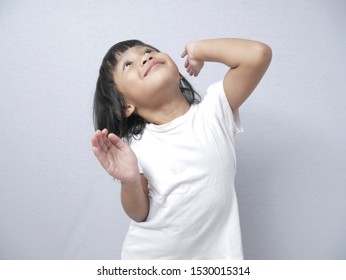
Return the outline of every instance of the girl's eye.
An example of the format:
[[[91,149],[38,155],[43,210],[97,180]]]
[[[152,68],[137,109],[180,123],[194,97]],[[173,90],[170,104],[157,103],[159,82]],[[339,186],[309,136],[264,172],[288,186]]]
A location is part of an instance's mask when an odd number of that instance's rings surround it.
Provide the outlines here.
[[[130,65],[131,67],[131,62],[125,62],[123,66],[123,70],[126,70]]]
[[[144,54],[148,54],[152,53],[152,50],[150,49],[146,49],[148,50],[145,50]]]

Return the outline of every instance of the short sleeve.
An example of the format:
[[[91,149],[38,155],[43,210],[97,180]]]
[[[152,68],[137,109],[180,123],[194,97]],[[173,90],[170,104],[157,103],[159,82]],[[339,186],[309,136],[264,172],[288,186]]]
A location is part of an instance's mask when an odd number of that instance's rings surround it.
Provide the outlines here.
[[[208,87],[206,96],[204,98],[203,103],[203,107],[218,118],[219,121],[224,123],[228,128],[232,130],[233,134],[235,135],[241,132],[243,132],[243,128],[240,120],[239,111],[237,110],[233,112],[228,102],[224,89],[222,80],[215,83]]]

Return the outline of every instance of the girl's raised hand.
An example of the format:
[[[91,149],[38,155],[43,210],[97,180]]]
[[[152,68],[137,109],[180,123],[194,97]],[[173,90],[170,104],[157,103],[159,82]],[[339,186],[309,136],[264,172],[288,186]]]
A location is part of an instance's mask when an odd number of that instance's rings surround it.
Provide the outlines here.
[[[183,58],[186,57],[186,62],[185,60],[184,67],[186,68],[187,72],[190,76],[194,76],[197,77],[204,65],[204,61],[203,60],[199,60],[194,53],[194,44],[192,43],[188,44],[187,44],[184,50],[181,54],[182,59]]]
[[[111,133],[107,138],[108,130],[106,129],[101,130],[103,131],[97,130],[92,137],[92,149],[95,155],[100,163],[107,172],[113,177],[119,180],[123,183],[131,183],[137,180],[139,176],[139,171],[137,163],[137,158],[131,148],[126,144],[117,136]]]

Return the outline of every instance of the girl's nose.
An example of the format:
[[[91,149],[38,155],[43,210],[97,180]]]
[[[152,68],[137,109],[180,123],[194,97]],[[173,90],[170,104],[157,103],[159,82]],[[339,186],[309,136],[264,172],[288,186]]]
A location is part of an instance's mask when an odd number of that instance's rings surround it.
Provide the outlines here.
[[[144,55],[142,59],[141,64],[143,66],[149,61],[153,59],[153,56],[149,54],[150,55]]]

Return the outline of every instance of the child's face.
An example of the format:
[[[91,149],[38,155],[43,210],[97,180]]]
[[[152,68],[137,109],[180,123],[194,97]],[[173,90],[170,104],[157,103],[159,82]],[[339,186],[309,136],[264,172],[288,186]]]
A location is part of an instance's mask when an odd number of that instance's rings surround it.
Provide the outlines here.
[[[179,91],[180,95],[179,86],[180,76],[179,71],[176,65],[169,55],[161,52],[157,52],[149,47],[143,46],[136,46],[129,49],[118,57],[118,62],[114,72],[115,81],[117,88],[123,95],[127,104],[131,104],[137,109],[145,108],[146,109],[154,107],[169,101],[170,98]]]

